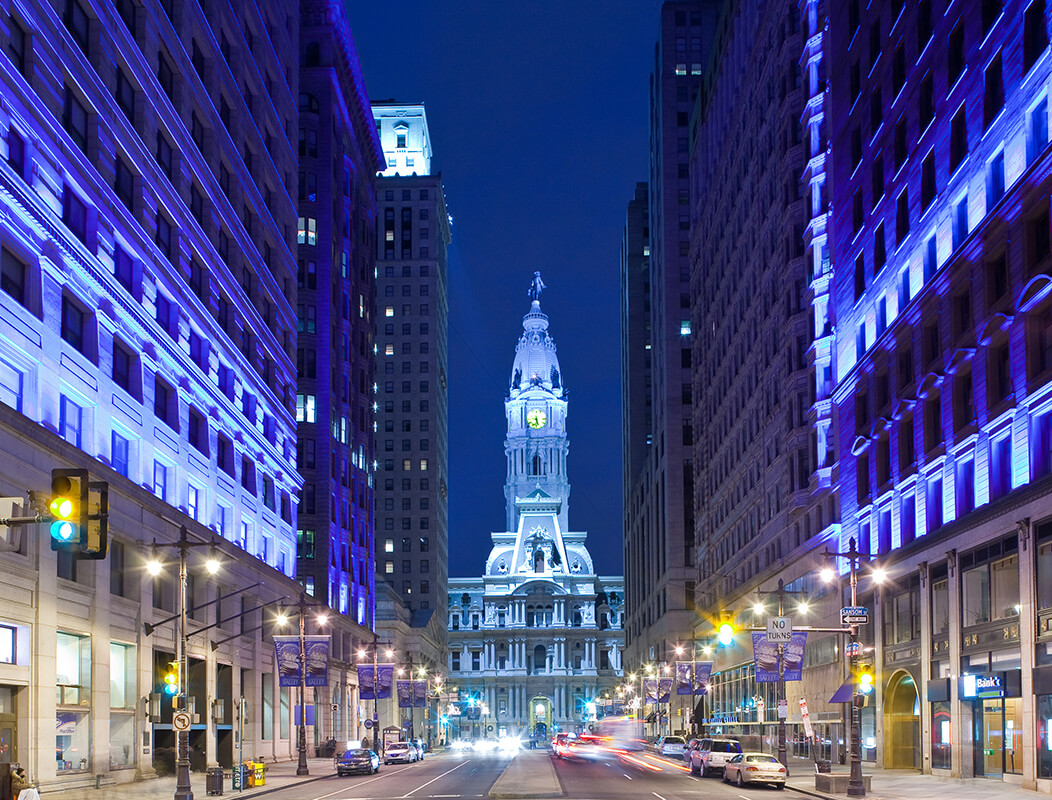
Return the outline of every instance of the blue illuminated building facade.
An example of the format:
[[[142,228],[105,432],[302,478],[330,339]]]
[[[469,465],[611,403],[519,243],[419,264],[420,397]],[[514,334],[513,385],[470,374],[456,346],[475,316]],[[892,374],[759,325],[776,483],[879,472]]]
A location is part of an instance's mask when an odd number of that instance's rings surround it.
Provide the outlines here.
[[[25,504],[30,490],[47,495],[52,468],[80,467],[109,484],[109,551],[105,560],[85,561],[49,548],[45,524],[5,530],[0,545],[0,761],[20,761],[45,790],[138,780],[171,770],[175,738],[170,704],[148,704],[177,650],[178,587],[171,545],[183,526],[193,542],[212,543],[223,564],[218,576],[203,569],[205,547],[188,555],[188,693],[198,712],[189,733],[192,770],[234,765],[242,696],[245,701],[244,752],[285,760],[295,753],[292,692],[278,685],[273,651],[274,607],[259,604],[297,596],[297,496],[303,481],[297,466],[297,236],[297,148],[300,32],[299,9],[275,1],[214,7],[192,1],[105,2],[8,2],[0,12],[0,492]],[[308,732],[309,742],[355,730],[354,671],[346,665],[351,641],[368,633],[351,619],[330,614],[327,630],[336,633],[329,689],[319,690],[318,703],[339,712]],[[365,255],[355,261],[355,293],[371,279],[371,222],[368,183],[377,162],[367,114],[358,108],[355,201],[363,203]],[[154,578],[143,569],[156,541],[165,563]],[[369,595],[370,575],[355,572],[355,598]],[[352,301],[367,321],[370,296]],[[360,96],[360,79],[346,95]]]
[[[986,776],[1048,791],[1052,785],[1052,498],[1052,268],[1049,210],[1052,162],[1048,131],[1048,92],[1052,70],[1048,48],[1048,10],[1044,0],[993,0],[868,3],[827,3],[826,59],[831,209],[832,298],[836,319],[834,412],[838,443],[842,530],[831,543],[844,549],[852,537],[887,572],[886,582],[863,581],[864,601],[874,614],[868,632],[878,677],[874,701],[864,717],[864,747],[882,766],[914,768],[959,777]]]
[[[298,225],[297,368],[298,465],[305,479],[299,509],[297,576],[308,593],[360,624],[371,628],[375,609],[373,515],[375,461],[373,456],[375,313],[375,177],[385,164],[351,35],[341,5],[323,0],[302,3],[301,40]]]

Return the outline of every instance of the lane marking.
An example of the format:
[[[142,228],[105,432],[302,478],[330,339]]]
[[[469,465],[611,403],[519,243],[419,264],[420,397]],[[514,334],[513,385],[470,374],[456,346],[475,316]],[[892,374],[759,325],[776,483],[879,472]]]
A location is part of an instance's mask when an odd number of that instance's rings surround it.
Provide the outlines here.
[[[661,800],[666,800],[666,798],[662,797],[663,796],[657,794],[656,792],[652,792],[653,795]]]
[[[743,795],[739,795],[740,798],[743,798],[743,800],[751,800],[751,798],[749,798]]]
[[[363,785],[383,779],[393,774],[398,774],[408,768],[407,766],[393,772],[389,771],[383,775],[377,773],[373,776],[364,780],[355,782],[355,787]],[[346,787],[326,794],[317,796],[312,800],[325,800],[339,794],[347,793]],[[339,777],[334,775],[329,777]]]
[[[626,773],[623,773],[624,777],[628,779],[629,780],[633,780],[633,778]]]
[[[471,763],[468,761],[464,761],[451,769],[441,774],[421,785],[411,790],[401,797],[404,798],[408,798],[415,792],[431,784],[458,769],[466,764]]]

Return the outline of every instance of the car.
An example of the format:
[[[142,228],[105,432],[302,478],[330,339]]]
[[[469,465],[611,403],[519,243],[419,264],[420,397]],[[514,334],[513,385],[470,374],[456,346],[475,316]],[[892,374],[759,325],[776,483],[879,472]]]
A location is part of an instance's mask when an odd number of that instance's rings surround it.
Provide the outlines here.
[[[337,762],[337,773],[340,777],[356,773],[374,774],[380,770],[380,758],[373,750],[364,748],[346,750],[339,758]]]
[[[605,742],[602,737],[585,734],[581,734],[573,738],[568,739],[568,746],[564,757],[572,759],[593,760],[601,758],[605,750]]]
[[[575,734],[562,732],[557,734],[552,741],[552,748],[555,755],[561,758],[566,758],[569,752],[570,743],[572,739],[576,738]]]
[[[740,787],[747,783],[764,783],[773,785],[778,789],[784,789],[786,778],[786,768],[772,755],[760,752],[745,752],[736,755],[726,763],[722,778],[724,782],[733,783]]]
[[[416,755],[416,760],[422,760],[424,756],[424,746],[420,740],[412,740],[408,742],[415,751]]]
[[[656,746],[659,753],[664,756],[677,756],[682,757],[685,747],[685,741],[682,736],[671,735],[667,735],[659,738]]]
[[[691,754],[690,770],[693,775],[700,775],[704,777],[717,773],[722,774],[727,761],[736,755],[742,753],[741,745],[737,740],[729,738],[717,738],[703,738]]]
[[[399,741],[388,744],[384,752],[384,764],[399,763],[414,763],[417,759],[417,754],[415,746],[405,741]]]

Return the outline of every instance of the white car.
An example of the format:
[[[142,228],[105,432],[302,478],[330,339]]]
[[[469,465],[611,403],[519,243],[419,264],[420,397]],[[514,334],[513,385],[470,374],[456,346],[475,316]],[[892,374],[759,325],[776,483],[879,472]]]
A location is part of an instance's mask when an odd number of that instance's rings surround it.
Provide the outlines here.
[[[659,753],[664,756],[677,756],[682,758],[686,744],[685,740],[681,736],[669,735],[660,738],[657,743],[657,748]]]
[[[747,783],[764,783],[772,785],[779,789],[785,789],[786,769],[774,756],[760,752],[745,752],[735,756],[726,762],[723,777],[723,782],[734,783],[740,788]]]
[[[417,761],[417,752],[415,747],[408,742],[401,741],[389,744],[384,751],[384,764],[399,763],[399,762],[410,763]]]

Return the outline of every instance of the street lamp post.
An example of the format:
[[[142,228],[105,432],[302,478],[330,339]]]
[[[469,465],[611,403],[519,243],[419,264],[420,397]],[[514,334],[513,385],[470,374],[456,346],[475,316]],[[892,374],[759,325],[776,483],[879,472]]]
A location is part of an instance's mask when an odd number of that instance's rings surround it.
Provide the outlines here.
[[[854,797],[864,797],[866,793],[862,774],[860,730],[860,710],[854,700],[853,694],[851,706],[850,746],[850,774],[847,795]],[[846,558],[849,563],[849,576],[852,608],[857,605],[857,572],[856,563],[870,556],[857,550],[855,537],[850,537],[849,550],[845,553],[831,551],[827,548],[822,555],[829,559]],[[852,624],[850,628],[850,639],[849,670],[854,674],[857,659],[858,625]]]
[[[307,609],[314,607],[324,607],[320,604],[308,602],[306,593],[301,591],[296,607],[298,611],[299,644],[300,702],[300,716],[297,734],[298,746],[298,758],[296,776],[309,776],[309,770],[307,762],[306,729],[306,682],[307,660],[305,635],[305,626]],[[317,624],[324,625],[327,621],[327,616],[322,612],[316,618]],[[279,626],[284,626],[287,621],[285,614],[281,613],[276,620]]]
[[[179,629],[177,637],[178,691],[175,700],[176,710],[184,712],[188,711],[188,692],[189,686],[187,644],[187,591],[188,577],[187,558],[190,548],[198,546],[208,546],[214,550],[206,565],[208,572],[213,575],[218,571],[219,563],[215,554],[215,543],[210,541],[191,541],[186,527],[181,525],[179,539],[173,543],[158,543],[155,539],[152,544],[154,552],[161,547],[175,548],[179,553]],[[175,800],[194,800],[190,781],[189,729],[177,731]],[[147,564],[147,572],[153,576],[159,575],[162,567],[155,553]]]

